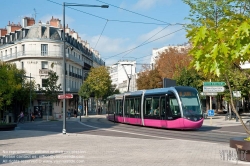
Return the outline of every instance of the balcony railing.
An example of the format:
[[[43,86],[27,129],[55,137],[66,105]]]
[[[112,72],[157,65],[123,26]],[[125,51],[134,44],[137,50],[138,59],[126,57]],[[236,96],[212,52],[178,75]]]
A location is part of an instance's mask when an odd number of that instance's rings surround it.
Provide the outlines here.
[[[8,61],[17,59],[26,58],[40,57],[57,58],[61,58],[63,57],[63,53],[60,51],[54,51],[44,52],[28,51],[24,51],[26,52],[20,51],[22,52],[18,52],[6,55],[0,55],[0,59],[3,61]],[[66,58],[67,58],[72,61],[82,66],[84,66],[84,61],[81,60],[77,58],[70,54],[66,53]]]

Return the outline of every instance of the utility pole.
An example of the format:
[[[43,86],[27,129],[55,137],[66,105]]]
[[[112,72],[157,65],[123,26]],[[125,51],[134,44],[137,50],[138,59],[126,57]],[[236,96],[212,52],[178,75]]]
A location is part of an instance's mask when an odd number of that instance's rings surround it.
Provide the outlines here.
[[[27,75],[23,76],[30,79],[30,102],[28,112],[28,121],[30,121],[31,113],[31,78],[32,78],[34,77],[31,77],[31,73],[30,72],[30,76],[25,76]]]
[[[127,92],[129,92],[130,81],[132,76],[132,64],[121,64],[125,72],[128,79],[128,88]],[[130,65],[131,66],[131,70],[130,77],[128,74],[124,66],[125,65]]]

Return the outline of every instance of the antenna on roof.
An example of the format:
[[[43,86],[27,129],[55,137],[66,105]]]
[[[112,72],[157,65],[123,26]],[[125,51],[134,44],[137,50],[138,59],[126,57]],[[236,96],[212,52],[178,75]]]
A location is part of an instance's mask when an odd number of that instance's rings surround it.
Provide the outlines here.
[[[36,15],[39,13],[37,13],[35,8],[33,9],[34,11],[34,15],[33,13],[34,19],[35,21],[36,19]]]

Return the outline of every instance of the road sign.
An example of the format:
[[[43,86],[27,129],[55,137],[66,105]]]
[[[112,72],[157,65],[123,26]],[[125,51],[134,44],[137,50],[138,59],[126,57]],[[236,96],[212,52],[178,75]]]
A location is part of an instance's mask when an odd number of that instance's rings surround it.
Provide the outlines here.
[[[241,91],[233,91],[233,97],[241,97]]]
[[[203,82],[203,86],[224,86],[227,84],[224,82]]]
[[[78,109],[81,110],[82,110],[82,105],[78,105]]]
[[[208,110],[208,116],[214,116],[214,110]]]
[[[215,92],[201,92],[201,95],[204,96],[215,96],[219,93]]]
[[[225,88],[222,86],[203,86],[203,92],[224,92]]]
[[[67,94],[63,95],[58,95],[58,99],[68,99],[73,98],[73,94]]]

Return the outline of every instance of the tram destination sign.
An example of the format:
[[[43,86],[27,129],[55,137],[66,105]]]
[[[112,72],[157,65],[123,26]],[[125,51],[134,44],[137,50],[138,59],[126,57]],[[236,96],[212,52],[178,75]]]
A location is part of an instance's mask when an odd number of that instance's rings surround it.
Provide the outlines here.
[[[203,86],[203,92],[224,92],[225,88],[222,86]]]
[[[224,86],[227,84],[224,82],[203,82],[203,86]]]

